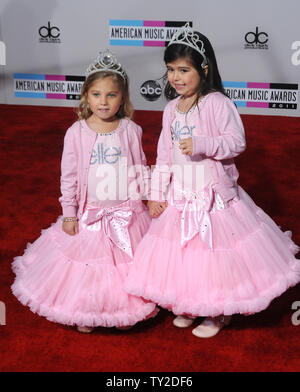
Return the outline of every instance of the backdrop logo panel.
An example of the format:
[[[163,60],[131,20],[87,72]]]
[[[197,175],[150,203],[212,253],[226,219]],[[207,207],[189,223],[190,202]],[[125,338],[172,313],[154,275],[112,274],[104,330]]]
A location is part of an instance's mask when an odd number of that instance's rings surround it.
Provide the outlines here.
[[[246,33],[244,38],[246,43],[244,44],[244,48],[247,49],[268,49],[268,43],[267,45],[268,39],[268,34],[265,32],[261,31],[260,32],[258,27],[256,25],[256,30],[254,31],[250,31]]]
[[[48,21],[48,25],[46,26],[41,26],[38,31],[39,31],[39,35],[40,37],[39,42],[44,43],[61,43],[60,36],[60,30],[59,28],[55,26],[51,26],[50,21]]]
[[[14,76],[14,96],[18,98],[27,98],[50,99],[73,100],[79,100],[81,95],[81,88],[85,80],[84,76],[54,75],[29,74],[17,73]]]
[[[132,46],[165,47],[171,39],[173,34],[177,31],[178,28],[184,26],[187,22],[192,28],[192,22],[182,21],[157,21],[135,20],[110,20],[109,24],[110,30],[109,37],[110,35],[110,45],[125,46]]]
[[[298,84],[263,83],[247,82],[236,82],[224,81],[223,85],[226,92],[233,101],[240,107],[268,108],[285,109],[297,109],[298,95]]]
[[[148,101],[155,101],[159,99],[162,93],[162,89],[160,84],[157,81],[153,80],[147,80],[141,85],[140,90],[141,95]]]

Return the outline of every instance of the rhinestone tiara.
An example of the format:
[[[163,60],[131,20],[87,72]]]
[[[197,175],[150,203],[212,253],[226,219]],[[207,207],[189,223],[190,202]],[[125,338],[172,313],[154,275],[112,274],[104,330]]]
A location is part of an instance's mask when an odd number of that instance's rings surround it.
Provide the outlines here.
[[[168,45],[168,47],[174,44],[180,44],[188,46],[200,53],[203,58],[203,61],[201,65],[203,69],[207,64],[207,59],[205,53],[204,45],[203,41],[199,38],[197,34],[195,34],[193,30],[187,22],[183,27],[179,28],[173,35]]]
[[[86,71],[85,76],[86,74],[86,78],[95,73],[100,72],[109,72],[116,73],[122,76],[125,82],[126,80],[126,74],[122,67],[120,63],[118,63],[116,56],[107,49],[105,51],[101,52],[99,52],[97,59],[91,64],[89,66]]]

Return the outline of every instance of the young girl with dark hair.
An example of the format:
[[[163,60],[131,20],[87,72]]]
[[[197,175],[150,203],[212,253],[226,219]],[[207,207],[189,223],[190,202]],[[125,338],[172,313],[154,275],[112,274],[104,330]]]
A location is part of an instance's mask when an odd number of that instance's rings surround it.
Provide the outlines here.
[[[172,99],[165,108],[163,116],[163,127],[159,140],[156,167],[153,173],[151,187],[150,215],[154,218],[148,231],[139,245],[126,284],[127,292],[155,302],[159,305],[170,310],[175,314],[174,325],[178,327],[187,327],[193,324],[195,317],[205,317],[204,321],[191,331],[195,336],[205,338],[214,336],[225,326],[229,324],[232,315],[236,313],[251,314],[262,311],[276,297],[300,281],[300,263],[294,256],[299,248],[291,241],[289,232],[284,233],[253,201],[237,183],[238,173],[233,159],[245,150],[246,145],[243,125],[235,105],[224,92],[213,49],[207,38],[186,25],[175,34],[165,51],[164,59],[166,64],[168,81],[165,91],[166,97]]]
[[[156,308],[154,304],[126,293],[123,286],[137,245],[148,228],[150,221],[150,217],[141,199],[146,186],[149,173],[141,143],[142,129],[130,119],[132,112],[132,107],[129,99],[127,75],[116,59],[108,50],[100,53],[95,62],[90,65],[87,71],[78,112],[79,119],[66,131],[61,166],[61,201],[63,215],[32,244],[27,248],[24,255],[15,259],[13,266],[16,278],[12,288],[14,294],[24,305],[28,305],[32,311],[52,321],[68,325],[76,325],[79,332],[87,333],[99,326],[123,329],[156,314]]]
[[[200,80],[195,93],[194,101],[192,105],[196,104],[201,96],[203,97],[209,93],[218,91],[227,96],[224,90],[213,48],[209,40],[205,36],[194,30],[194,38],[204,43],[206,54],[206,60],[203,60],[201,53],[200,53],[189,46],[180,44],[174,44],[166,48],[164,55],[164,60],[165,64],[171,63],[179,59],[189,59],[190,64],[197,71]],[[171,100],[179,96],[181,94],[167,81],[164,92],[167,99]]]

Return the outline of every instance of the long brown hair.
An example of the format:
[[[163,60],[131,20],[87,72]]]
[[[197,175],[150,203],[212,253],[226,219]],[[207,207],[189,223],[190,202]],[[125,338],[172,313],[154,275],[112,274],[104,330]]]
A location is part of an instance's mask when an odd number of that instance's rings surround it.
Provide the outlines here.
[[[126,74],[125,81],[122,76],[116,73],[107,71],[101,71],[95,73],[88,76],[83,85],[81,91],[81,97],[77,111],[78,117],[80,120],[89,118],[93,114],[89,107],[87,100],[88,91],[91,87],[95,81],[108,77],[112,77],[113,81],[116,82],[122,93],[123,101],[116,115],[119,118],[123,118],[125,117],[132,118],[134,110],[129,97],[129,80]]]
[[[195,100],[191,107],[198,102],[200,96],[204,96],[212,92],[219,92],[228,97],[224,89],[218,67],[213,47],[207,37],[196,31],[194,31],[194,35],[198,35],[199,41],[198,46],[202,42],[204,46],[208,70],[207,75],[202,67],[202,65],[204,58],[199,52],[192,48],[183,44],[174,44],[167,47],[164,53],[164,60],[165,64],[172,62],[180,58],[182,58],[189,62],[197,71],[200,78],[200,82],[197,91],[197,95]],[[167,74],[163,77],[166,83],[164,93],[168,100],[176,98],[178,95],[176,91],[167,80]]]

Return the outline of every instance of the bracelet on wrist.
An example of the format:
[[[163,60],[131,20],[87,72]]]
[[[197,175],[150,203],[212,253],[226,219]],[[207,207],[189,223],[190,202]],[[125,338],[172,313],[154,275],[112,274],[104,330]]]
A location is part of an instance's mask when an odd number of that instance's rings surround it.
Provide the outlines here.
[[[73,222],[77,221],[77,218],[75,217],[65,217],[64,219],[63,217],[63,222]]]

